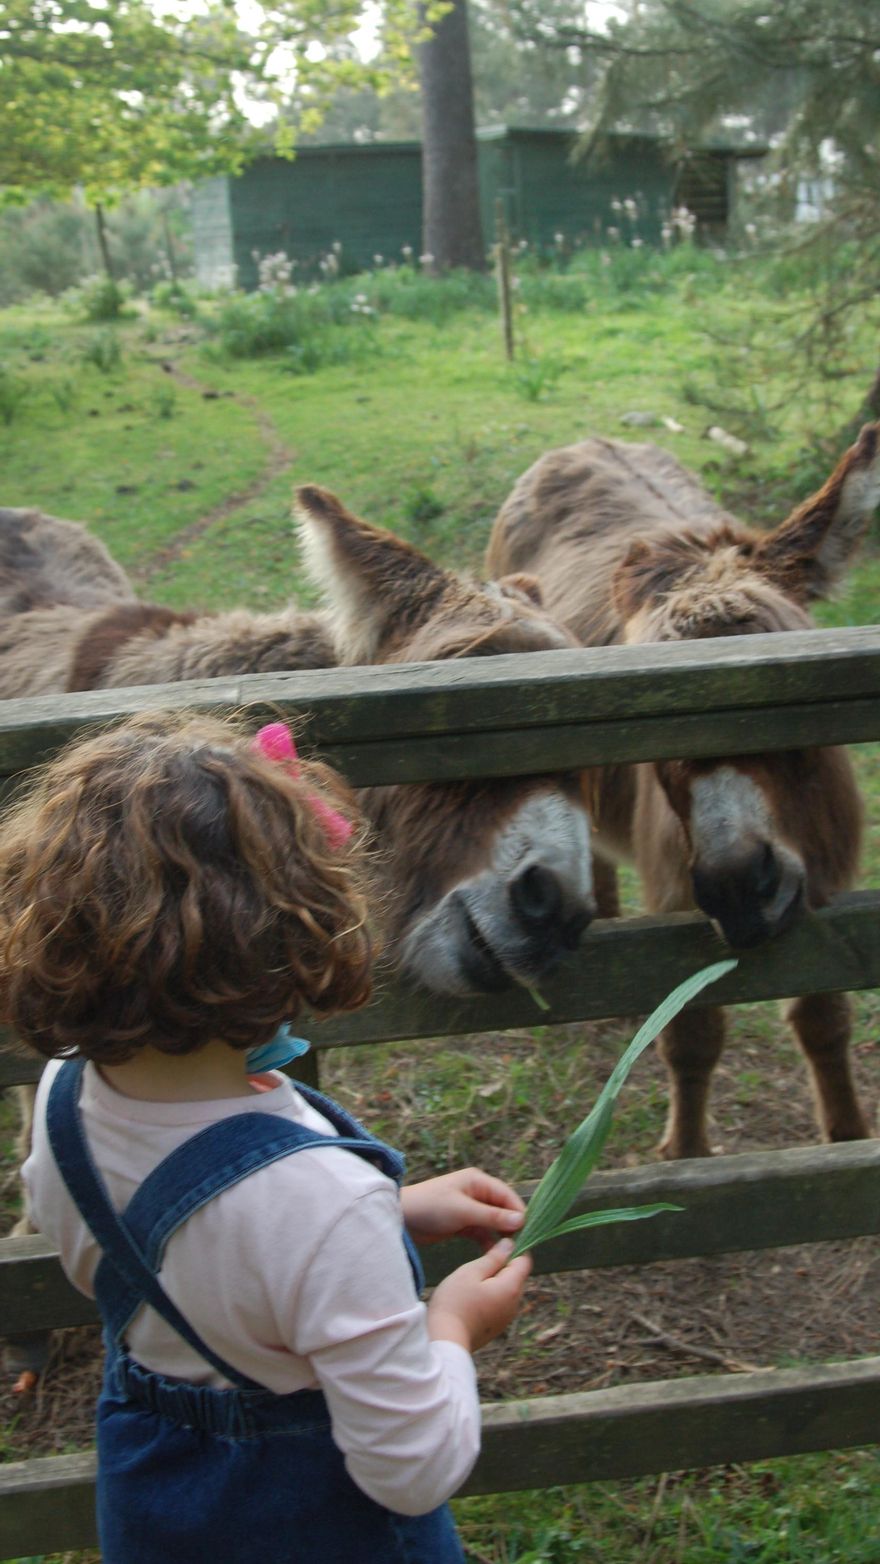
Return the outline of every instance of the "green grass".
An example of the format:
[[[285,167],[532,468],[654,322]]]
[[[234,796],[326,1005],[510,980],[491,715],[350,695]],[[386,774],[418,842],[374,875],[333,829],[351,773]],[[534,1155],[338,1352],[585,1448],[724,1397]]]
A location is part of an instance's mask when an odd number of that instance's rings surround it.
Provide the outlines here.
[[[812,1564],[876,1564],[880,1554],[880,1511],[877,1500],[880,1455],[868,1451],[727,1468],[668,1481],[654,1478],[626,1484],[602,1484],[464,1501],[454,1505],[470,1564],[628,1564]]]
[[[267,460],[266,438],[247,399],[253,397],[292,454],[292,463],[226,524],[211,529],[169,570],[151,576],[150,593],[171,604],[228,602],[231,589],[253,606],[282,602],[299,581],[289,522],[291,491],[296,481],[325,483],[372,520],[385,523],[444,560],[478,566],[493,514],[517,477],[542,451],[593,432],[661,439],[717,493],[743,493],[755,518],[768,520],[803,491],[778,496],[781,477],[797,465],[808,429],[821,426],[821,405],[800,400],[775,421],[772,434],[743,460],[733,459],[703,437],[710,416],[686,401],[686,387],[696,377],[717,377],[718,348],[704,328],[726,320],[731,330],[747,310],[741,281],[716,266],[714,274],[675,280],[666,293],[589,294],[578,310],[529,307],[518,323],[523,352],[511,367],[503,359],[498,322],[489,308],[459,308],[434,321],[389,312],[365,327],[365,357],[305,375],[292,375],[283,354],[239,361],[216,356],[216,340],[162,312],[112,327],[122,347],[122,364],[108,373],[75,362],[95,332],[52,309],[8,311],[0,335],[0,361],[31,389],[10,424],[0,429],[6,503],[33,504],[90,523],[127,566],[141,570],[169,537],[258,480]],[[686,427],[682,435],[624,430],[620,417],[634,410],[675,417]],[[169,381],[160,365],[170,357],[216,397],[206,400],[198,388],[177,384],[171,416],[163,416],[160,398]],[[390,284],[381,276],[334,287],[381,301]],[[51,386],[69,379],[75,365],[77,405],[65,414],[52,397]],[[583,279],[538,274],[526,284],[582,285]],[[764,313],[779,306],[750,302]],[[35,337],[40,361],[30,361]]]
[[[767,332],[792,302],[749,274],[697,253],[666,258],[626,255],[608,269],[587,256],[565,273],[521,264],[516,325],[521,355],[506,365],[490,279],[454,279],[438,286],[417,274],[355,278],[328,291],[315,365],[292,362],[289,352],[235,359],[224,352],[219,307],[201,299],[195,321],[158,308],[104,327],[83,323],[47,305],[0,314],[0,365],[9,385],[9,413],[0,415],[3,504],[34,506],[88,523],[136,578],[140,593],[172,605],[272,607],[303,589],[290,512],[294,484],[322,482],[371,520],[388,525],[445,563],[478,568],[493,516],[517,477],[543,450],[594,434],[659,440],[744,518],[772,524],[827,475],[829,456],[816,456],[817,432],[841,427],[858,399],[833,380],[786,399],[778,373],[756,382]],[[880,1559],[880,1456],[867,1452],[723,1469],[661,1484],[655,1479],[462,1501],[455,1506],[473,1564],[845,1564],[877,1564]],[[477,1159],[514,1180],[538,1176],[595,1096],[634,1029],[626,1018],[587,1028],[543,1026],[526,1033],[337,1052],[326,1068],[327,1085],[379,1133],[406,1145],[411,1178]],[[810,1139],[810,1108],[800,1060],[772,1005],[739,1006],[716,1086],[718,1137],[725,1150]],[[646,1057],[619,1102],[607,1165],[649,1159],[662,1132],[666,1092],[659,1061]],[[819,611],[825,625],[871,622],[879,616],[880,561],[870,546],[840,599]],[[864,881],[880,881],[880,748],[864,745],[854,751],[868,804]],[[880,995],[856,995],[856,1066],[875,1090],[874,1040],[880,1031]],[[875,334],[868,330],[847,351],[859,391],[871,382]],[[703,437],[711,421],[749,439],[749,456],[733,459]],[[685,432],[626,429],[620,419],[633,410],[677,418]],[[376,318],[349,320],[350,304],[362,292]],[[120,351],[93,349],[97,334],[109,331]],[[637,908],[637,886],[625,877],[626,906]],[[8,1138],[12,1115],[7,1103],[0,1135]],[[692,399],[696,391],[714,403],[712,413]]]

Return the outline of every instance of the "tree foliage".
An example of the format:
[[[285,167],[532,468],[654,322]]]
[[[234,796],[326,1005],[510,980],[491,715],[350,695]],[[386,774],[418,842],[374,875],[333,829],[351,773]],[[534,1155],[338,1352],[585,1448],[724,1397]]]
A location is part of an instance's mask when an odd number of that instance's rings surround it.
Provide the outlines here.
[[[637,129],[651,129],[692,144],[694,136],[745,119],[762,132],[781,130],[788,155],[809,161],[828,138],[857,160],[866,146],[876,157],[877,101],[880,90],[880,10],[874,0],[773,0],[623,0],[602,26],[589,24],[590,9],[566,0],[509,0],[510,21],[519,39],[578,54],[596,72],[591,128],[603,130],[624,124]]]
[[[592,68],[577,49],[562,50],[549,41],[518,36],[508,0],[468,0],[469,28],[476,124],[480,127],[503,125],[577,127],[582,121],[591,90]],[[413,76],[388,70],[388,90],[378,94],[369,84],[336,91],[318,130],[301,139],[351,140],[365,142],[381,139],[418,139],[421,133],[421,111]],[[568,0],[545,0],[544,17],[561,13]],[[380,58],[376,63],[384,70],[388,62]]]
[[[250,7],[245,31],[233,0],[208,0],[203,6],[162,6],[143,0],[0,0],[0,182],[8,198],[43,193],[65,195],[75,183],[85,185],[93,198],[106,199],[126,190],[236,169],[261,142],[252,106],[257,102],[279,105],[298,84],[301,121],[314,124],[332,91],[341,83],[382,85],[383,70],[334,53],[333,44],[356,30],[366,9],[365,0],[337,0],[331,9],[321,0],[279,0]],[[412,0],[387,0],[385,67],[399,70],[417,21]],[[280,118],[280,151],[290,144],[290,122]]]
[[[510,0],[519,37],[539,38],[565,52],[576,48],[596,68],[596,89],[585,148],[613,128],[648,130],[664,135],[673,151],[691,148],[701,139],[764,141],[769,149],[757,186],[756,216],[767,220],[765,232],[776,251],[796,252],[814,288],[808,307],[793,304],[784,348],[795,375],[845,375],[848,345],[872,326],[880,260],[880,7],[870,0],[668,0],[631,0],[606,27],[590,26],[568,0],[558,0],[552,17],[542,0]],[[792,224],[805,188],[817,194],[810,223]],[[857,415],[880,416],[880,374]]]

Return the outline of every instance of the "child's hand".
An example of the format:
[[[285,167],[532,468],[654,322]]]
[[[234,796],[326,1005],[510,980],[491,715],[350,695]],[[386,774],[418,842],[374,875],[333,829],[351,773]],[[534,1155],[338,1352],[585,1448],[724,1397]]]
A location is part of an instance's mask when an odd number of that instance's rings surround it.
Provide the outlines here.
[[[454,1341],[472,1353],[502,1333],[518,1313],[525,1284],[531,1269],[531,1255],[525,1254],[508,1263],[513,1241],[504,1239],[481,1257],[458,1268],[443,1280],[434,1291],[427,1306],[428,1331],[432,1339]]]
[[[512,1234],[522,1226],[525,1207],[517,1192],[502,1181],[476,1168],[466,1168],[401,1189],[401,1201],[405,1224],[411,1237],[419,1244],[426,1244],[457,1236],[471,1238],[488,1251],[500,1236]]]

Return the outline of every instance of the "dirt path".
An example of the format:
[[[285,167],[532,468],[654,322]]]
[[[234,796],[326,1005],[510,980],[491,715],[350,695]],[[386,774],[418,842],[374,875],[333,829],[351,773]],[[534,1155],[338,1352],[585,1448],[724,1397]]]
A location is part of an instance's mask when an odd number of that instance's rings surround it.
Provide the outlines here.
[[[253,413],[267,451],[267,460],[262,472],[245,487],[234,492],[181,530],[132,574],[133,581],[140,586],[148,585],[153,577],[178,560],[186,549],[212,527],[259,497],[295,461],[295,452],[285,444],[272,418],[253,396],[234,392],[220,392],[203,384],[167,358],[151,360],[178,385],[197,392],[208,401],[222,396],[233,400]]]

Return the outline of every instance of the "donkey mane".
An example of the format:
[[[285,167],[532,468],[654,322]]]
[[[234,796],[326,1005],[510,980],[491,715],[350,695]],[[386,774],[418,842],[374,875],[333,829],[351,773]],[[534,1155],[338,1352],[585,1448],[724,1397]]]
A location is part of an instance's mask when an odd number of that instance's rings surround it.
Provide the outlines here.
[[[664,529],[648,531],[631,544],[612,583],[612,601],[619,617],[612,639],[661,641],[807,629],[811,622],[799,603],[761,569],[761,534],[726,523],[705,533],[689,529],[675,535]],[[640,619],[639,609],[651,610]]]
[[[103,687],[110,667],[124,646],[132,640],[141,637],[161,638],[175,624],[191,625],[196,619],[195,613],[177,613],[160,605],[133,602],[121,604],[91,621],[73,649],[67,686],[69,691],[84,691]]]
[[[257,673],[315,669],[336,666],[338,659],[328,613],[305,611],[293,605],[274,613],[253,613],[242,609],[216,613],[176,613],[155,604],[123,606],[84,624],[72,655],[71,676],[92,666],[91,641],[97,639],[95,687],[162,683]],[[67,689],[84,687],[68,682]]]

